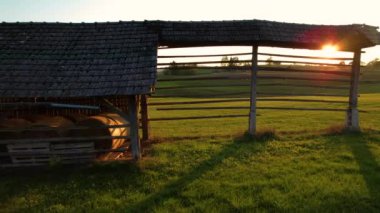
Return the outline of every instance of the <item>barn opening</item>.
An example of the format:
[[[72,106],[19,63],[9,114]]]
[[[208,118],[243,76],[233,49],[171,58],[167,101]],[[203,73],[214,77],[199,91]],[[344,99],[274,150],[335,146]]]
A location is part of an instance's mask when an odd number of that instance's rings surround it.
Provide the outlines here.
[[[198,120],[202,123],[201,119],[214,119],[217,124],[227,118],[249,118],[252,82],[252,46],[219,46],[217,47],[202,47],[176,48],[160,47],[158,51],[158,79],[155,92],[150,98],[149,104],[153,110],[167,112],[165,118],[152,118],[156,121],[165,120]],[[353,53],[332,50],[333,46],[322,46],[320,50],[314,50],[262,47],[258,48],[257,57],[258,72],[256,85],[256,108],[261,119],[266,119],[268,114],[274,114],[279,111],[288,111],[288,117],[278,116],[277,120],[281,123],[293,121],[291,114],[298,117],[307,116],[311,113],[337,113],[341,114],[341,123],[345,123],[349,100],[351,71],[353,60]],[[261,128],[275,127],[275,125],[261,123]],[[306,126],[313,126],[313,121],[304,121]],[[329,119],[314,121],[328,123]],[[195,111],[199,111],[197,115],[189,116]],[[330,124],[336,124],[336,121],[331,121]]]

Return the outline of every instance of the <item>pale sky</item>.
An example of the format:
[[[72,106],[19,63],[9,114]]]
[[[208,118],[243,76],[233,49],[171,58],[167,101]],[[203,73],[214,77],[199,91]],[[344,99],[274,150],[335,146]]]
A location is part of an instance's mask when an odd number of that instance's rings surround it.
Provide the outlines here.
[[[362,0],[358,1],[336,0],[232,0],[225,1],[199,0],[79,0],[0,0],[0,21],[11,22],[27,22],[31,21],[38,22],[90,22],[142,20],[192,20],[196,21],[201,20],[228,20],[257,19],[286,22],[314,24],[366,24],[376,26],[380,26],[380,0]],[[363,61],[368,61],[380,56],[380,46],[373,48],[368,48],[363,56]]]

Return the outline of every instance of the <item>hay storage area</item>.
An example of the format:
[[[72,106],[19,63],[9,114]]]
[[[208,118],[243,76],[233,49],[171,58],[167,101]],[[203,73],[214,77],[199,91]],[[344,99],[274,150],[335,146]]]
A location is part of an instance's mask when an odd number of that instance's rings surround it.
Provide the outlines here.
[[[129,127],[125,127],[107,128],[107,126],[118,125],[127,125],[130,123],[119,115],[114,113],[104,113],[99,115],[91,116],[76,123],[76,126],[81,127],[88,127],[88,129],[77,129],[69,130],[67,136],[70,137],[94,137],[98,136],[119,137],[127,137],[129,134]],[[127,138],[108,138],[110,139],[98,140],[94,141],[96,150],[103,150],[116,149],[125,146],[127,142]],[[107,160],[117,158],[121,153],[114,153],[110,152],[108,153],[101,153],[97,154],[97,158],[101,160]]]
[[[0,152],[10,154],[6,157],[4,156],[0,157],[1,163],[6,163],[25,166],[50,164],[53,161],[58,160],[63,163],[78,163],[82,161],[105,160],[113,160],[123,155],[119,152],[97,152],[121,148],[121,147],[126,146],[129,133],[128,121],[116,114],[112,113],[104,113],[93,116],[82,117],[76,122],[62,116],[50,116],[41,114],[30,116],[26,116],[23,118],[14,118],[2,119],[0,122],[0,140],[20,140],[20,142],[11,142],[7,144],[0,145]],[[95,138],[99,136],[103,139],[86,140],[86,138]],[[116,125],[121,126],[109,128],[108,126],[113,126]],[[30,153],[34,152],[39,152],[35,155]],[[49,154],[58,152],[61,154]],[[20,156],[23,152],[26,156]],[[75,138],[85,138],[78,140]],[[51,137],[52,141],[48,141]],[[68,139],[75,139],[71,141]],[[38,142],[40,140],[45,142]]]

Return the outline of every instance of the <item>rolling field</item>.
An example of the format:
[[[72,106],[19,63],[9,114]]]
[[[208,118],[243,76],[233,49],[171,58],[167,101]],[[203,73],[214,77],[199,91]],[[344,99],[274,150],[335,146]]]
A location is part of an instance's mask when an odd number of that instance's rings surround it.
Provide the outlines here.
[[[123,212],[299,212],[378,212],[380,208],[380,84],[362,84],[360,87],[361,95],[359,99],[360,109],[367,112],[359,114],[363,133],[341,133],[340,128],[345,119],[345,112],[305,111],[285,111],[258,109],[258,130],[265,135],[256,140],[244,135],[248,125],[248,117],[234,118],[167,121],[151,121],[151,127],[153,142],[145,147],[143,160],[137,163],[129,162],[119,162],[73,167],[55,166],[33,170],[0,170],[0,212],[106,212],[110,211]],[[158,84],[157,88],[189,86],[195,88],[158,89],[156,96],[178,96],[169,98],[150,98],[149,103],[210,100],[249,97],[249,80],[219,80],[217,81],[163,82]],[[248,114],[248,109],[192,110],[159,110],[163,108],[171,108],[176,106],[150,106],[149,111],[151,118],[162,118],[177,117]],[[259,92],[320,94],[330,92],[336,94],[347,94],[347,90],[333,90],[311,87],[306,89],[301,87],[290,89],[285,86],[278,86],[284,80],[264,80],[259,82]],[[258,101],[258,107],[291,107],[334,108],[345,109],[348,105],[340,103],[315,103]],[[182,107],[219,107],[250,106],[248,101],[189,105]],[[363,81],[380,79],[380,72],[371,72],[363,76]],[[274,98],[322,99],[314,96],[278,96]],[[201,72],[198,76],[230,76],[228,73]],[[324,100],[348,100],[343,97],[323,97]],[[264,84],[277,84],[277,86],[263,86]],[[236,84],[246,84],[246,86],[230,86]],[[235,74],[246,76],[245,72]]]

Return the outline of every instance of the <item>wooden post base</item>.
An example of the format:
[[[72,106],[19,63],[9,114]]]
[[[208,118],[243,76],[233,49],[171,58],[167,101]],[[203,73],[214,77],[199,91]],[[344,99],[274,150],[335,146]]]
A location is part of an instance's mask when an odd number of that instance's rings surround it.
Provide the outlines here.
[[[132,152],[132,155],[135,160],[137,160],[141,158],[141,147],[139,137],[139,132],[138,115],[137,104],[137,100],[136,96],[132,96],[134,95],[128,97],[128,110],[130,126],[130,136]]]
[[[346,121],[346,129],[350,131],[360,131],[359,120],[359,113],[358,109],[349,109],[347,110]]]

